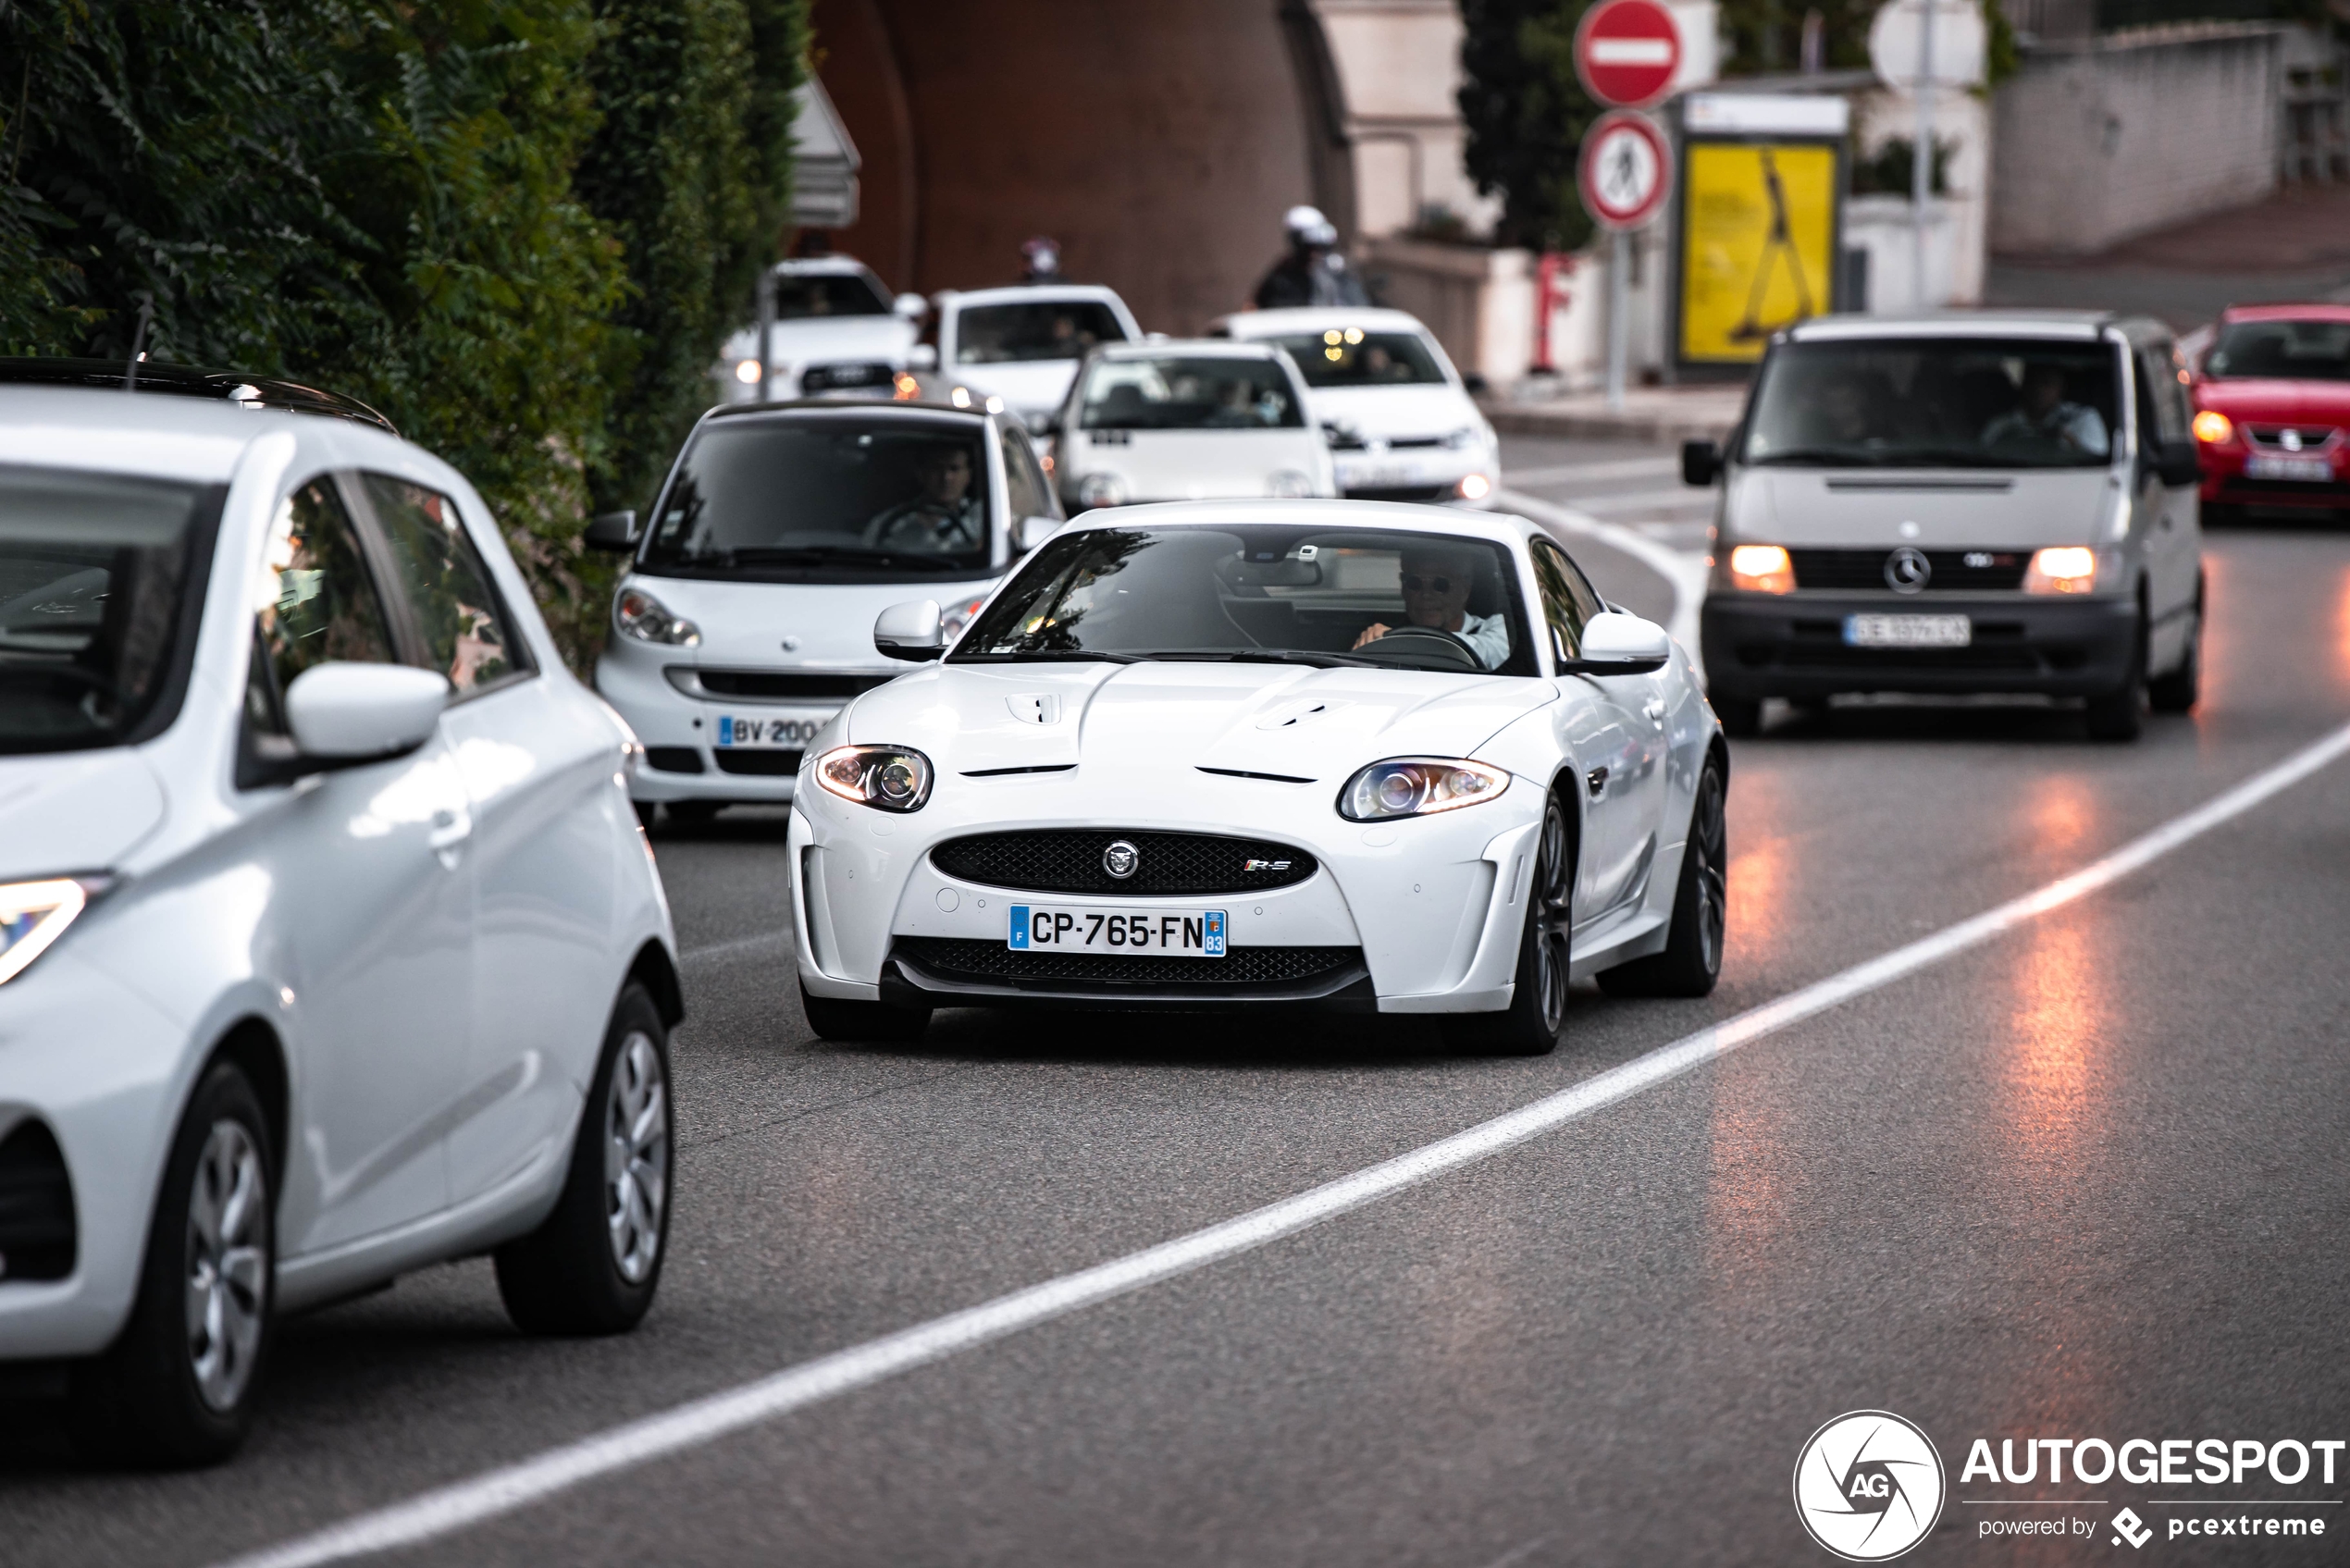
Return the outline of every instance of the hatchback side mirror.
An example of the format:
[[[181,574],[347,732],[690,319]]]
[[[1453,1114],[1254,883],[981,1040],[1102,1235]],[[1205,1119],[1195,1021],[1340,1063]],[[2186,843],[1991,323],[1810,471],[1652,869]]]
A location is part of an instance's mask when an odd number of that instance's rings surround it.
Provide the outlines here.
[[[369,762],[396,757],[416,749],[430,738],[450,696],[450,683],[439,673],[405,665],[330,661],[316,665],[298,675],[285,692],[287,722],[303,759],[332,766]]]
[[[1722,452],[1716,442],[1709,439],[1686,440],[1681,447],[1681,474],[1685,485],[1702,488],[1712,486],[1722,470]]]
[[[1034,549],[1063,525],[1063,519],[1042,515],[1033,515],[1018,520],[1013,528],[1013,545],[1022,555]]]
[[[2157,475],[2165,486],[2173,488],[2200,482],[2202,475],[2201,463],[2196,444],[2190,439],[2162,441],[2154,463]]]
[[[945,649],[940,604],[934,599],[902,602],[884,610],[875,621],[873,636],[876,650],[884,656],[909,661],[927,661],[940,659]]]
[[[921,295],[915,292],[904,292],[896,296],[893,304],[894,315],[909,321],[918,321],[927,315],[929,309],[928,301]]]
[[[1671,641],[1665,630],[1652,622],[1621,611],[1607,611],[1590,617],[1583,626],[1580,658],[1560,661],[1561,673],[1614,675],[1651,673],[1664,667],[1671,658]]]
[[[587,548],[615,552],[633,549],[638,542],[637,514],[633,509],[596,515],[590,522],[582,537]]]
[[[914,372],[934,372],[938,366],[938,350],[934,344],[918,343],[909,348],[908,354],[908,367]]]

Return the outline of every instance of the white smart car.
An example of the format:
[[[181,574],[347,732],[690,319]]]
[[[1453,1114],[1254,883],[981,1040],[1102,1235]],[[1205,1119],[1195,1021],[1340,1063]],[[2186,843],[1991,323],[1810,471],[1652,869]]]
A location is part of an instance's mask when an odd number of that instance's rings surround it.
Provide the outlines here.
[[[919,293],[890,295],[879,278],[860,262],[843,255],[778,262],[773,269],[775,316],[768,331],[765,401],[772,402],[822,395],[887,398],[896,396],[929,306]],[[722,402],[761,401],[759,328],[753,324],[729,338],[715,373]]]
[[[1312,415],[1328,436],[1342,492],[1353,499],[1489,505],[1501,482],[1497,435],[1434,336],[1415,317],[1402,311],[1342,307],[1306,307],[1239,313],[1213,324],[1211,335],[1279,345],[1288,351],[1308,385]]]
[[[870,635],[875,614],[914,592],[943,602],[951,636],[1027,546],[1058,525],[1062,514],[1026,433],[1008,416],[924,404],[819,401],[713,410],[691,432],[640,537],[634,513],[612,513],[590,528],[589,543],[636,552],[615,593],[607,646],[597,666],[596,685],[644,743],[630,789],[649,824],[659,807],[679,821],[704,819],[729,804],[781,804],[792,799],[805,746],[847,699],[902,674],[904,667],[876,654]]]
[[[1055,480],[1070,511],[1156,500],[1336,496],[1336,482],[1327,442],[1306,414],[1306,392],[1294,366],[1278,346],[1212,340],[1163,340],[1098,349],[1088,358],[1057,420]]]
[[[1523,519],[1364,502],[1267,500],[1142,507],[1078,519],[1042,546],[989,601],[940,664],[858,698],[812,742],[789,830],[798,967],[810,1024],[830,1038],[908,1038],[935,1007],[1045,1005],[1223,1010],[1289,1006],[1443,1015],[1490,1049],[1542,1053],[1556,1043],[1570,976],[1595,975],[1611,990],[1700,994],[1713,986],[1722,954],[1727,754],[1684,653],[1656,625],[1605,608],[1563,549]],[[940,658],[935,603],[896,606],[876,623],[875,646],[900,660]]]
[[[117,391],[0,388],[0,1359],[50,1368],[79,1437],[96,1448],[184,1463],[225,1454],[245,1428],[277,1314],[361,1292],[428,1263],[492,1251],[506,1305],[524,1328],[580,1333],[629,1327],[650,1305],[664,1249],[670,1165],[666,1034],[681,1014],[674,946],[663,894],[625,787],[635,744],[614,714],[567,673],[481,500],[456,471],[385,430],[354,420],[266,411],[266,390],[225,377],[213,400]]]
[[[921,397],[956,406],[1009,413],[1033,431],[1045,431],[1068,392],[1080,362],[1097,344],[1141,340],[1144,335],[1131,311],[1114,290],[1098,285],[1032,284],[968,291],[944,291],[934,296],[937,342],[916,347],[917,382]]]

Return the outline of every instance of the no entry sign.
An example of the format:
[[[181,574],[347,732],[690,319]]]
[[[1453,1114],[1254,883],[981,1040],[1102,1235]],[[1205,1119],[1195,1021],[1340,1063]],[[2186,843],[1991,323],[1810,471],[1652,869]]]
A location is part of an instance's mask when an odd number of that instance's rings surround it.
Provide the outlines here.
[[[1670,88],[1682,58],[1678,30],[1669,10],[1656,0],[1602,0],[1585,12],[1577,29],[1573,60],[1585,89],[1601,103],[1622,107],[1649,107],[1663,98]]]
[[[1585,134],[1578,170],[1578,188],[1586,209],[1597,223],[1611,229],[1632,229],[1647,225],[1663,207],[1670,186],[1670,151],[1663,132],[1645,116],[1617,109],[1601,117]]]

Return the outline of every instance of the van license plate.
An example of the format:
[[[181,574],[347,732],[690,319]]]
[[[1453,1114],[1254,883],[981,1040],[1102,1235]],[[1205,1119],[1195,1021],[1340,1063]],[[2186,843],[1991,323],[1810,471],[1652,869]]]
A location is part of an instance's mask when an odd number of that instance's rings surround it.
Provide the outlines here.
[[[1226,910],[1119,909],[1013,905],[1008,911],[1008,947],[1017,951],[1062,951],[1101,955],[1142,955],[1174,957],[1223,958],[1227,950],[1228,921]]]
[[[1852,614],[1844,619],[1844,643],[1858,648],[1963,648],[1971,645],[1971,618],[1965,615]]]
[[[2333,479],[2331,461],[2326,457],[2303,457],[2254,454],[2246,458],[2245,471],[2247,478],[2324,483]]]

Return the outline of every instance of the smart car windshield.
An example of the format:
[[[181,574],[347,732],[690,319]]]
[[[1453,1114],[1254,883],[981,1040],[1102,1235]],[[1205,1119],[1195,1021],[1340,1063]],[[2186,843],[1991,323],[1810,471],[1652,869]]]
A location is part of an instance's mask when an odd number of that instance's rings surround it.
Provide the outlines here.
[[[836,316],[872,316],[891,314],[891,302],[870,274],[779,275],[775,281],[775,307],[777,320],[791,320]]]
[[[1742,461],[1758,465],[1857,467],[2060,468],[2103,466],[2119,434],[2115,347],[2107,343],[1945,338],[1789,343],[1772,352],[1754,395],[1742,448]]]
[[[1315,389],[1441,383],[1445,378],[1427,345],[1416,333],[1372,331],[1351,327],[1332,327],[1317,334],[1284,335],[1268,340],[1287,349],[1309,386]]]
[[[1062,535],[1043,546],[957,645],[950,658],[959,662],[1098,659],[1355,665],[1447,673],[1536,674],[1513,560],[1503,547],[1478,538],[1396,530],[1266,525],[1106,527]]]
[[[1111,308],[1096,300],[1028,302],[966,307],[958,313],[955,331],[957,361],[971,364],[1075,360],[1099,343],[1125,340],[1126,335]]]
[[[1265,359],[1228,355],[1200,357],[1119,358],[1096,362],[1086,379],[1081,420],[1082,428],[1135,430],[1303,428],[1305,420],[1291,380],[1278,364]]]
[[[198,515],[216,495],[189,485],[48,469],[0,466],[0,754],[95,748],[143,737],[154,721],[168,722],[169,694],[182,685],[188,651],[181,629],[192,626],[203,564],[192,541]]]
[[[972,574],[986,571],[992,559],[991,491],[984,441],[976,421],[909,414],[882,419],[855,414],[774,415],[713,422],[694,436],[657,511],[637,569],[658,574],[829,582],[871,582]]]
[[[2246,379],[2258,378],[2350,381],[2350,320],[2255,320],[2232,323],[2222,329],[2203,364],[2206,375],[2216,379]]]

